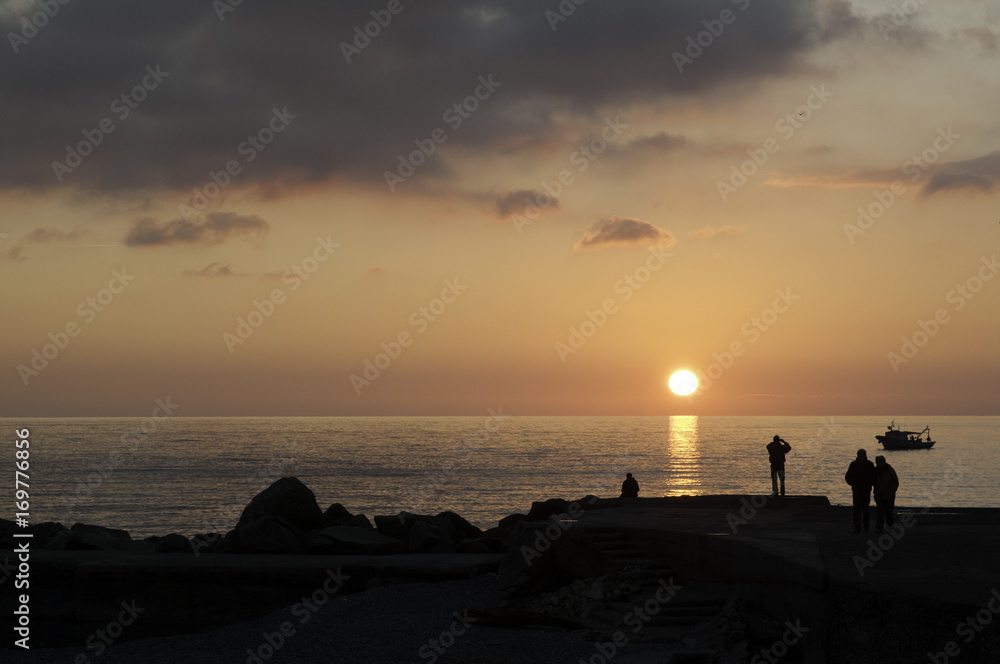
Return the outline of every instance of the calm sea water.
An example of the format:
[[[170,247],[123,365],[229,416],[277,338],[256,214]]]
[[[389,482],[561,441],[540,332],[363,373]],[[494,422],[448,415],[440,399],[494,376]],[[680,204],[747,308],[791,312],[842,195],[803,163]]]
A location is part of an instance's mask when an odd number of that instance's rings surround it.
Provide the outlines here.
[[[354,513],[393,514],[401,510],[429,513],[452,509],[484,528],[508,514],[529,509],[531,501],[554,497],[617,496],[625,472],[633,472],[644,496],[771,492],[765,444],[778,433],[794,448],[786,464],[788,494],[826,494],[834,504],[849,504],[851,496],[842,476],[860,446],[872,457],[883,452],[900,475],[899,506],[1000,506],[1000,417],[896,418],[906,429],[919,430],[929,423],[937,445],[929,451],[881,452],[874,436],[883,432],[891,417],[510,417],[497,420],[485,417],[168,418],[143,435],[138,418],[1,419],[9,441],[15,429],[30,428],[32,522],[55,520],[70,524],[76,521],[125,528],[137,537],[174,532],[226,531],[235,524],[244,505],[266,484],[283,475],[297,476],[314,491],[322,508],[339,501]]]

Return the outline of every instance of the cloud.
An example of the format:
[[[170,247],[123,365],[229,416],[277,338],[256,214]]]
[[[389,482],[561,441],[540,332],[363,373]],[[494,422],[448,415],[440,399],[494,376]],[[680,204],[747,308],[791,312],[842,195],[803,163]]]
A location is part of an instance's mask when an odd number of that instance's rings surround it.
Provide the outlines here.
[[[929,196],[939,192],[961,190],[972,190],[976,192],[991,192],[1000,188],[1000,150],[981,157],[942,165],[935,170],[921,192],[923,196]]]
[[[354,40],[354,28],[373,20],[363,3],[299,1],[240,3],[220,21],[213,4],[200,0],[175,0],[166,14],[156,4],[111,0],[66,8],[41,31],[40,42],[22,46],[23,54],[0,59],[0,138],[5,154],[0,163],[0,189],[59,187],[52,163],[63,161],[105,117],[116,126],[63,181],[95,195],[130,190],[203,188],[234,159],[243,170],[233,178],[236,187],[321,182],[340,176],[384,187],[384,173],[439,128],[447,133],[447,148],[431,156],[413,178],[459,179],[464,174],[447,162],[458,153],[485,153],[513,145],[540,145],[567,127],[600,126],[608,109],[707,95],[751,95],[772,79],[815,72],[816,53],[834,43],[850,44],[873,20],[856,16],[849,0],[773,0],[755,3],[683,73],[677,72],[671,57],[724,9],[737,9],[732,0],[635,0],[625,3],[586,3],[553,32],[537,0],[482,0],[477,3],[409,3],[368,47],[347,62],[340,43]],[[443,113],[475,92],[480,74],[501,84],[458,129],[443,119]],[[296,118],[249,162],[237,146],[267,127],[275,109],[287,108]],[[142,82],[150,66],[168,74],[125,118],[110,103]],[[20,33],[24,14],[0,12],[0,34]],[[37,6],[24,2],[24,13],[35,13]]]
[[[182,275],[186,276],[216,278],[217,277],[248,277],[253,275],[246,273],[238,273],[233,271],[229,263],[214,262],[199,270],[195,271],[189,270],[183,270]]]
[[[6,250],[0,252],[0,259],[15,261],[22,261],[27,259],[23,255],[23,251],[24,247],[16,245]]]
[[[34,229],[24,236],[20,238],[19,242],[23,244],[48,244],[69,242],[73,242],[96,234],[91,231],[85,230],[64,231],[54,228],[46,228],[40,227]]]
[[[664,151],[674,150],[689,145],[690,141],[687,137],[677,134],[669,134],[666,132],[660,132],[653,135],[639,137],[629,142],[626,147],[642,149],[646,148]]]
[[[179,219],[161,223],[149,218],[138,219],[124,237],[124,243],[131,247],[160,246],[175,244],[197,244],[209,246],[220,244],[234,237],[254,237],[259,238],[267,234],[270,228],[269,224],[255,215],[243,216],[232,213],[208,213],[206,222],[200,223]]]
[[[668,248],[676,244],[673,234],[646,221],[632,218],[614,216],[609,220],[602,220],[593,233],[585,232],[582,238],[573,246],[579,251],[610,246],[654,245]]]
[[[709,225],[688,234],[688,239],[712,239],[718,237],[737,235],[742,234],[748,226],[746,225],[741,226],[725,225],[717,229],[714,226]]]
[[[525,189],[508,192],[496,199],[496,213],[502,219],[515,214],[523,214],[528,210],[535,207],[543,209],[547,208],[558,209],[560,205],[557,199],[543,192],[533,189]]]

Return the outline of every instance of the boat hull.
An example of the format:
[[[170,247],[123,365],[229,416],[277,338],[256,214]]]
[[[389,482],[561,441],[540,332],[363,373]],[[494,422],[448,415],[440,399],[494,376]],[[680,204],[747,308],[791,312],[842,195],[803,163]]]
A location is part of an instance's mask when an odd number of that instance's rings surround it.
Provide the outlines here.
[[[934,445],[936,441],[921,441],[917,442],[911,441],[903,441],[888,439],[884,436],[876,436],[877,441],[883,445],[884,449],[889,450],[902,450],[925,449],[929,449]]]

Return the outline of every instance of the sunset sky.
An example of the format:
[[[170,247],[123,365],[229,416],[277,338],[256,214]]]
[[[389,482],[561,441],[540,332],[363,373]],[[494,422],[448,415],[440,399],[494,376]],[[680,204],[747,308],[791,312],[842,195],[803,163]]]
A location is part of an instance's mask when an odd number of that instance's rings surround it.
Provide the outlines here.
[[[0,340],[0,416],[148,415],[159,397],[180,405],[176,415],[480,415],[498,407],[508,414],[1000,414],[1000,45],[1000,1],[767,0],[391,2],[218,1],[53,3],[48,17],[33,0],[0,0],[4,42],[0,59]],[[689,398],[671,394],[665,380],[681,368],[711,379]]]

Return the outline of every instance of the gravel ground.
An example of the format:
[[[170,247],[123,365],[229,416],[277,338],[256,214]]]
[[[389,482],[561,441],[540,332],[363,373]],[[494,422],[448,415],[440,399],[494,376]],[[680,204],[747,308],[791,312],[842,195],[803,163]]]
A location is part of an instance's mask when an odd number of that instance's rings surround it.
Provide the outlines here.
[[[306,664],[317,663],[412,664],[420,662],[446,664],[549,664],[587,662],[597,653],[594,644],[583,640],[581,634],[554,630],[505,629],[474,626],[455,638],[453,645],[439,654],[428,644],[457,622],[454,613],[485,606],[498,593],[495,581],[488,577],[457,581],[379,586],[362,593],[341,597],[334,595],[314,613],[300,606],[297,611],[292,607],[256,620],[242,622],[202,633],[114,643],[101,655],[82,647],[0,652],[0,660],[11,663],[138,664],[208,663],[225,664]],[[616,663],[658,661],[639,651],[639,644],[615,657]],[[278,648],[269,653],[264,633],[277,634],[287,621],[286,630],[295,629]],[[257,651],[259,659],[252,657],[248,650]]]

